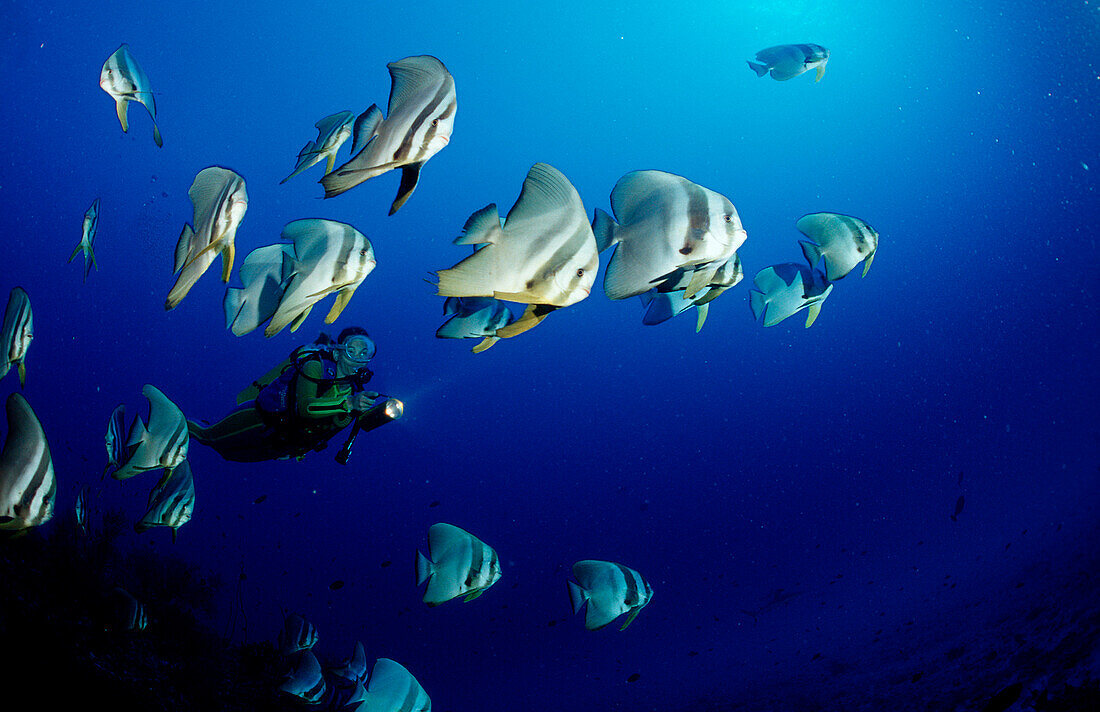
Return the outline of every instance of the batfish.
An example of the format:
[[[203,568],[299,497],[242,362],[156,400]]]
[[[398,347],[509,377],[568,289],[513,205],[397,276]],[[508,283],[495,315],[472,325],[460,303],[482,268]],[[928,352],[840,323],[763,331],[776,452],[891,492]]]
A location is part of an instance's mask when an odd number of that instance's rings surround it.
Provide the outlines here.
[[[138,102],[146,108],[154,124],[154,141],[158,147],[164,146],[156,119],[156,111],[155,100],[146,74],[133,57],[127,44],[123,43],[104,63],[101,69],[99,86],[115,100],[117,115],[123,131],[128,133],[128,106],[130,102]]]
[[[420,171],[425,162],[448,144],[452,133],[456,109],[455,83],[452,76],[437,58],[425,55],[405,58],[387,65],[391,78],[391,88],[387,116],[383,119],[380,109],[374,104],[355,120],[352,159],[320,179],[327,198],[336,196],[369,179],[395,168],[402,168],[402,176],[397,195],[389,211],[392,216],[407,201],[417,184]]]
[[[696,184],[680,176],[655,170],[629,172],[618,181],[611,194],[611,204],[616,220],[600,209],[595,210],[593,229],[600,252],[618,243],[605,273],[604,290],[609,299],[622,299],[643,294],[682,269],[690,270],[691,275],[684,289],[684,297],[690,300],[711,283],[716,274],[744,243],[747,236],[735,207],[725,196]]]
[[[174,272],[179,275],[166,300],[165,310],[174,309],[220,253],[222,257],[222,282],[228,282],[234,261],[236,232],[247,210],[248,198],[244,180],[234,171],[213,165],[198,173],[188,193],[194,207],[192,225],[185,224],[175,248]]]
[[[767,48],[756,53],[755,61],[750,59],[747,64],[760,78],[769,73],[777,81],[785,81],[812,69],[817,68],[815,82],[822,80],[830,53],[828,49],[816,44],[789,44]]]

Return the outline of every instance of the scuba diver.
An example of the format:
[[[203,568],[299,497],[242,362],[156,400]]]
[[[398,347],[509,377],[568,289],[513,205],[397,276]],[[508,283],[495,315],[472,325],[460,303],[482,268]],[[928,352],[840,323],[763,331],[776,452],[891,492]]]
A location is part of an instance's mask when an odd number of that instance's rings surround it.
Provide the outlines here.
[[[354,422],[353,429],[335,459],[345,465],[355,438],[361,430],[370,430],[402,416],[403,408],[401,401],[364,388],[374,374],[366,365],[375,357],[376,347],[366,331],[359,327],[348,327],[341,332],[335,343],[323,332],[314,343],[295,349],[288,359],[238,395],[238,408],[213,425],[206,427],[189,420],[188,427],[191,438],[216,450],[224,459],[240,462],[255,462],[274,459],[302,458],[309,452],[323,450],[333,436]]]

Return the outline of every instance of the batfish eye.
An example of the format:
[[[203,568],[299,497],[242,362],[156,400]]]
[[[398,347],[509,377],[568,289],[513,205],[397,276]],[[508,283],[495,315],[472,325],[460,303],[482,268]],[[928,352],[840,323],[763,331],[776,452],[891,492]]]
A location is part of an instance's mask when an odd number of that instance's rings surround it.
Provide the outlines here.
[[[362,256],[366,256],[367,254],[367,250],[365,249],[361,249],[360,251],[360,255]]]
[[[576,276],[579,278],[583,277],[585,273],[585,271],[583,268],[579,268],[576,273]]]
[[[726,223],[730,223],[731,221],[731,215],[728,215],[728,214],[724,216],[724,219]]]
[[[432,126],[438,126],[439,120],[438,118],[432,120]]]

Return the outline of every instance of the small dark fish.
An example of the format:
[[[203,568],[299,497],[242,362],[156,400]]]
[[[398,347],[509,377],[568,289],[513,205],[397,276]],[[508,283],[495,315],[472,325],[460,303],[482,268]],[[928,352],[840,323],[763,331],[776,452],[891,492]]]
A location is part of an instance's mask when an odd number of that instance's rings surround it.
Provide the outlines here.
[[[952,521],[957,521],[957,517],[963,510],[965,502],[965,496],[960,495],[956,503],[954,512],[950,517]]]
[[[627,682],[630,683],[634,682],[640,679],[640,674],[636,673],[633,673],[635,674],[631,674],[627,679]]]
[[[267,498],[267,494],[259,496],[255,499],[253,503],[256,504],[260,504],[264,502]]]
[[[432,508],[440,506],[440,501],[438,500],[434,500],[429,504],[429,508]]]
[[[392,563],[392,561],[390,560],[386,560],[381,563],[381,568],[385,568],[389,567]]]
[[[335,580],[330,584],[329,588],[334,591],[343,588],[344,584],[344,580]]]

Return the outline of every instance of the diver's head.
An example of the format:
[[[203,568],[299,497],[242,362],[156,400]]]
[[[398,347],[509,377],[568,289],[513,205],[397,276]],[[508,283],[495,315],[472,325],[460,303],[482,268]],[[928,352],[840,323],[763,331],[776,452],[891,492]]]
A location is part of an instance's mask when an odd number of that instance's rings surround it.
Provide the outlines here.
[[[360,327],[347,327],[340,333],[333,351],[337,366],[344,376],[357,373],[366,366],[375,357],[376,347],[366,330]]]

